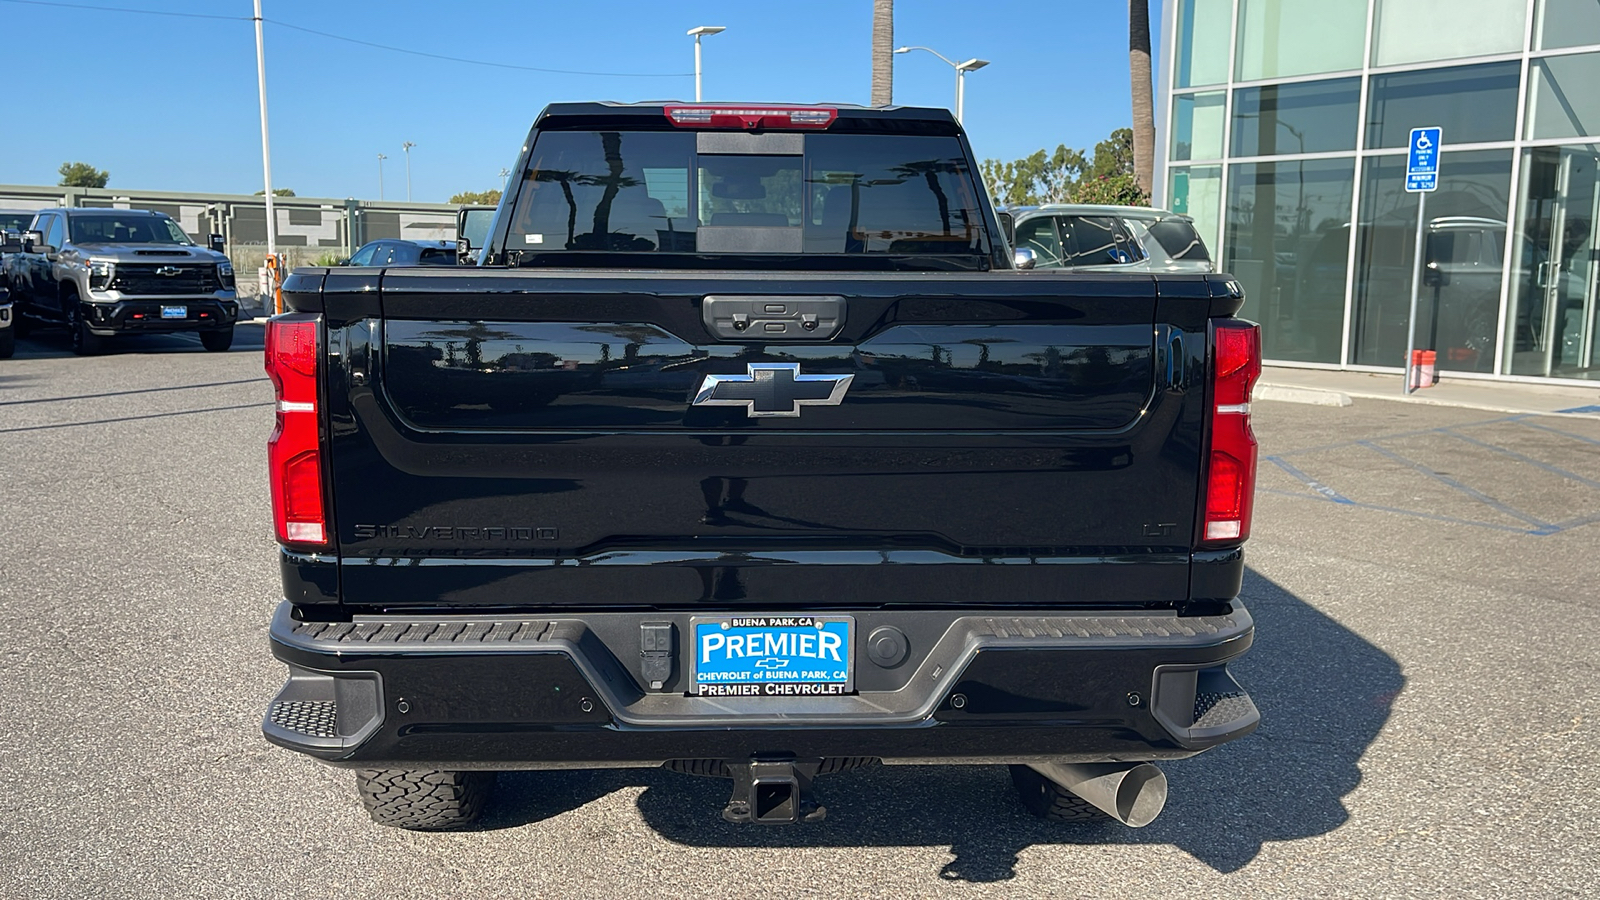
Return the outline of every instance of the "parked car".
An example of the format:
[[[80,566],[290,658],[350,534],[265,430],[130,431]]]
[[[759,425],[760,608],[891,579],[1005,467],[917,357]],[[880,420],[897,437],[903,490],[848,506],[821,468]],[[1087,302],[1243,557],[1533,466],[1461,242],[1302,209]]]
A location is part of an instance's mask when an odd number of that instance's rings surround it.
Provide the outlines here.
[[[9,232],[19,234],[25,230],[37,214],[39,210],[5,209],[0,209],[0,233]]]
[[[1154,762],[1191,756],[1254,731],[1260,713],[1228,668],[1251,645],[1254,623],[1239,598],[1256,468],[1248,398],[1260,370],[1259,328],[1235,317],[1244,299],[1232,278],[1102,269],[1017,271],[960,125],[942,108],[573,103],[548,106],[534,124],[476,266],[296,270],[282,288],[287,311],[267,324],[266,361],[278,402],[268,457],[284,599],[270,626],[271,649],[289,673],[262,720],[268,741],[352,771],[365,808],[379,824],[427,830],[468,825],[501,770],[657,766],[731,781],[723,819],[741,823],[808,823],[823,817],[812,779],[870,762],[1009,764],[1022,803],[1040,817],[1148,823],[1164,804],[1167,783]]]
[[[169,216],[151,211],[90,208],[40,210],[24,235],[22,251],[6,256],[5,269],[13,293],[15,326],[21,333],[40,326],[65,326],[69,331],[73,350],[83,356],[102,352],[113,335],[196,331],[206,350],[223,351],[231,346],[238,309],[233,266],[221,250],[222,235],[212,235],[212,248],[198,247]]]
[[[498,207],[492,206],[464,206],[457,213],[457,243],[458,257],[464,261],[475,261],[478,254],[486,244],[488,235]]]
[[[457,252],[455,242],[440,240],[379,239],[364,244],[343,263],[348,266],[452,266],[458,264]]]
[[[22,247],[19,233],[0,228],[0,359],[13,357],[15,348],[15,333],[13,304],[9,288],[9,280],[4,271],[3,259],[6,254],[20,252]]]
[[[1130,272],[1209,273],[1216,271],[1207,248],[1188,217],[1160,209],[1126,206],[1053,204],[1036,207],[1019,207],[1008,210],[1014,221],[1013,230],[1014,247],[1033,250],[1036,268],[1068,268],[1111,267]]]

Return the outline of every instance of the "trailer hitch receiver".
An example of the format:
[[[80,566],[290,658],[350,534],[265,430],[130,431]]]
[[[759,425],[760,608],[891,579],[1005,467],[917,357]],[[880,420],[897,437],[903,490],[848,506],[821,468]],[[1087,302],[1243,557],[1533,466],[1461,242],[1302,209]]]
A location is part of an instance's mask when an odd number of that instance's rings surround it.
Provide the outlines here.
[[[822,760],[727,762],[733,785],[732,795],[722,815],[729,823],[784,824],[819,822],[826,816],[826,809],[815,801],[812,785],[821,765]]]

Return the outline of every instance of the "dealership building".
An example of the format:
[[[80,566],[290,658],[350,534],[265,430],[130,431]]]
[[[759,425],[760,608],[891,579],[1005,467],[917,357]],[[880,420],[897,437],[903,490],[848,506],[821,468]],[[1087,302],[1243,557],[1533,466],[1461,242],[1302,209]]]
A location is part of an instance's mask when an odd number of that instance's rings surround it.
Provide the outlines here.
[[[1280,364],[1398,372],[1405,361],[1413,288],[1417,289],[1417,346],[1436,350],[1439,369],[1464,377],[1600,380],[1600,4],[1593,0],[1166,0],[1160,36],[1156,204],[1192,216],[1222,266],[1244,285],[1248,298],[1243,315],[1262,323],[1265,356]],[[1418,253],[1419,195],[1405,191],[1411,129],[1441,127],[1440,176],[1421,213],[1424,248]]]

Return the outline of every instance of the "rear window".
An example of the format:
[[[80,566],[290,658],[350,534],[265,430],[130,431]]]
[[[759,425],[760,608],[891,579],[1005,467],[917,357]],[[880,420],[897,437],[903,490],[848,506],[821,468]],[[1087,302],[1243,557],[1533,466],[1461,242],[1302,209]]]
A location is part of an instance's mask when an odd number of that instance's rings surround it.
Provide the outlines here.
[[[869,134],[809,134],[770,144],[787,152],[730,153],[698,152],[697,132],[626,131],[584,132],[549,131],[539,134],[510,219],[506,249],[523,255],[552,253],[851,254],[982,256],[988,253],[975,183],[959,142],[955,137]]]
[[[1201,238],[1191,224],[1185,219],[1173,217],[1147,223],[1149,233],[1172,259],[1189,261],[1206,262],[1212,261]]]

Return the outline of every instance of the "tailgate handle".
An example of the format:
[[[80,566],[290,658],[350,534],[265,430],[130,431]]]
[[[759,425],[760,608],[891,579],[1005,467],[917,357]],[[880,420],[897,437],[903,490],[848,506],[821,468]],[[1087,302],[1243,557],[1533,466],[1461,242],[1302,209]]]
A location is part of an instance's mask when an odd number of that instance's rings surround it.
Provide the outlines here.
[[[1160,325],[1158,329],[1157,342],[1161,353],[1165,358],[1165,383],[1168,390],[1178,392],[1186,391],[1188,384],[1188,362],[1185,352],[1183,331],[1168,325]]]
[[[747,341],[798,340],[802,341],[827,340],[838,334],[845,320],[846,302],[841,296],[722,296],[705,296],[702,302],[703,319],[708,331],[721,340]]]

